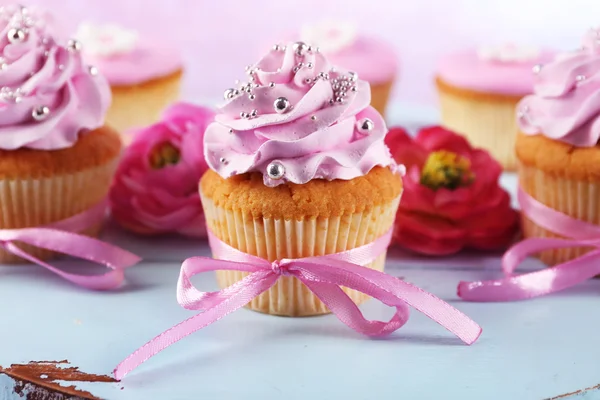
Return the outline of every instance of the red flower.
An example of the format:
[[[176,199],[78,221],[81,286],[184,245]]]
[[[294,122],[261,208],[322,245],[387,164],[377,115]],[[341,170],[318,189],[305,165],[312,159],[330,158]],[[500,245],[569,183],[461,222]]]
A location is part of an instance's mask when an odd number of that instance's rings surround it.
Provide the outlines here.
[[[455,253],[464,248],[491,250],[504,248],[512,242],[518,229],[518,213],[510,207],[510,195],[498,185],[499,178],[502,171],[501,166],[485,150],[472,148],[465,138],[441,127],[430,127],[420,131],[413,140],[403,128],[392,128],[386,138],[386,142],[395,160],[407,167],[407,173],[404,179],[404,192],[396,220],[394,238],[398,244],[413,251],[429,255],[446,255]]]

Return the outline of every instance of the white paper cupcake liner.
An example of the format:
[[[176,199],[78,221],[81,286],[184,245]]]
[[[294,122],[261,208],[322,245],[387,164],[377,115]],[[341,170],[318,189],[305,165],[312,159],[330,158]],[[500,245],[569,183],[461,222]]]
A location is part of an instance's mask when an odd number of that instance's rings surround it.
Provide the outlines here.
[[[106,164],[75,173],[46,178],[28,179],[0,180],[0,229],[13,229],[35,227],[40,227],[69,218],[90,208],[106,198],[117,163],[116,159]],[[26,245],[17,242],[17,245],[35,257],[45,260],[54,257],[56,253]],[[0,263],[21,263],[26,261],[0,249]],[[97,237],[102,224],[99,223],[84,232],[77,232]]]
[[[361,246],[371,242],[385,233],[390,229],[394,221],[400,198],[394,200],[386,205],[376,207],[367,212],[327,218],[317,218],[297,221],[293,220],[255,219],[239,210],[227,210],[216,206],[212,200],[202,196],[202,201],[208,226],[217,237],[238,250],[272,261],[284,258],[297,258],[332,254]],[[327,307],[298,280],[292,277],[282,277],[272,288],[251,301],[248,305],[250,309],[270,314],[288,316],[306,316],[329,313]],[[232,271],[217,271],[217,282],[223,289],[244,278],[248,273]],[[345,288],[343,289],[355,303],[360,304],[369,298],[364,294]],[[380,271],[384,270],[385,254],[366,267]]]
[[[534,167],[519,165],[519,179],[522,189],[535,199],[549,207],[576,219],[588,222],[593,224],[600,225],[600,185],[596,183],[571,180],[561,176],[549,175]],[[542,261],[549,265],[560,264],[578,257],[588,252],[591,248],[567,248],[542,252],[539,256]],[[558,238],[562,237],[539,226],[523,215],[522,218],[524,237]]]

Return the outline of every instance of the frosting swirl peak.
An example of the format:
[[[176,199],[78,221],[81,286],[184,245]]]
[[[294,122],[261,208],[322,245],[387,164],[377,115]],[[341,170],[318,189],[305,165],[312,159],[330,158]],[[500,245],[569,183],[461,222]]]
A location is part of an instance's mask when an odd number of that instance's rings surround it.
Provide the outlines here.
[[[324,56],[302,41],[284,46],[277,45],[255,65],[248,68],[249,82],[225,92],[226,103],[221,106],[215,122],[208,127],[205,136],[205,155],[209,166],[224,178],[248,172],[261,172],[266,186],[275,186],[287,182],[302,184],[314,179],[352,179],[366,174],[375,166],[395,166],[384,140],[387,130],[383,118],[370,105],[370,86],[354,73],[331,68]]]
[[[592,29],[584,36],[582,48],[575,51],[558,55],[553,63],[533,69],[537,74],[537,82],[534,87],[534,94],[526,97],[517,106],[519,126],[524,134],[536,134],[540,133],[552,139],[558,140],[579,147],[589,147],[596,146],[600,138],[600,30]]]
[[[95,68],[84,65],[80,52],[82,43],[74,40],[64,40],[58,35],[47,16],[35,9],[9,5],[0,8],[0,148],[7,150],[26,148],[46,150],[62,149],[72,146],[77,140],[81,131],[95,129],[101,126],[110,101],[110,90],[107,83]]]

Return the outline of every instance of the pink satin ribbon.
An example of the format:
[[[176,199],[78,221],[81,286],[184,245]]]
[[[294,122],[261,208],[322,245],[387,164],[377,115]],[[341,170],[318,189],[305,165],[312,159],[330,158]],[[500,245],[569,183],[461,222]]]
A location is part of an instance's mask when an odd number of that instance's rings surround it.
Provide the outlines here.
[[[154,338],[121,362],[114,371],[115,378],[120,379],[154,355],[190,334],[211,324],[242,307],[274,285],[282,275],[297,278],[313,292],[331,311],[342,322],[359,333],[371,336],[387,335],[402,327],[409,317],[409,305],[420,311],[468,344],[475,342],[481,333],[481,328],[465,315],[437,297],[397,278],[362,266],[372,262],[388,248],[392,234],[391,230],[371,244],[336,254],[296,259],[284,259],[272,262],[242,252],[222,242],[209,232],[210,245],[215,259],[200,257],[188,259],[183,263],[178,283],[177,298],[180,305],[188,310],[202,310],[202,312],[184,321]],[[217,292],[201,292],[191,285],[190,279],[193,275],[218,270],[226,270],[248,272],[248,276],[229,287]],[[389,306],[396,308],[396,314],[387,322],[366,320],[357,306],[339,286],[354,289],[379,300]]]
[[[141,259],[136,255],[110,244],[73,232],[81,232],[99,223],[106,217],[107,201],[103,201],[94,207],[67,219],[42,227],[15,229],[0,229],[0,247],[12,254],[38,265],[81,287],[94,290],[107,290],[117,288],[124,281],[124,269],[137,264]],[[53,251],[104,265],[110,269],[106,274],[93,276],[72,274],[62,271],[22,250],[15,242],[19,242],[39,248]]]
[[[555,210],[541,203],[519,189],[518,196],[522,211],[529,219],[542,228],[569,239],[537,238],[528,238],[515,245],[504,254],[502,261],[502,268],[505,275],[504,279],[470,282],[461,282],[458,287],[458,295],[465,300],[484,302],[521,300],[545,295],[566,289],[600,274],[600,227],[571,217]],[[512,275],[519,264],[529,256],[545,250],[553,250],[573,247],[592,247],[597,249],[591,251],[580,257],[556,266],[520,275]]]

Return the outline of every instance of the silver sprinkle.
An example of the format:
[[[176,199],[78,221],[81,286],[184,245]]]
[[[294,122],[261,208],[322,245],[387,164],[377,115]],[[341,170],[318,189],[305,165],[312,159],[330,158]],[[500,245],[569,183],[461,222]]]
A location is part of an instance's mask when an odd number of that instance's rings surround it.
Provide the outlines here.
[[[267,167],[267,174],[271,179],[275,180],[279,180],[283,178],[285,174],[285,167],[279,162],[275,161],[270,163]]]
[[[284,97],[278,97],[274,102],[274,108],[277,113],[282,114],[286,113],[291,109],[291,105],[288,99]]]
[[[234,130],[233,129],[229,129],[229,133],[232,134],[234,133]]]
[[[243,119],[247,119],[249,116],[250,115],[246,112],[242,112],[241,111],[240,116]]]
[[[81,42],[75,39],[71,39],[68,41],[67,48],[68,50],[73,52],[77,52],[81,51],[82,47],[82,46]]]
[[[227,160],[223,157],[222,157],[219,159],[220,163],[225,164],[225,165],[228,164]]]
[[[258,115],[258,111],[255,109],[253,109],[250,114],[250,118],[256,118]]]
[[[307,68],[312,69],[314,65],[312,65],[314,64],[310,62],[308,63],[307,64]]]
[[[374,124],[372,120],[368,118],[365,118],[360,120],[356,122],[356,127],[359,133],[366,135],[370,133],[374,128]]]
[[[357,92],[357,90],[358,90],[356,86],[352,86],[354,87],[351,87],[351,91],[353,92]]]
[[[10,43],[20,43],[24,41],[25,41],[27,35],[25,31],[26,30],[24,30],[20,28],[12,28],[7,32],[7,37]]]
[[[315,115],[313,115],[309,118],[313,121],[316,121],[317,120],[317,116]]]
[[[98,75],[99,71],[97,67],[93,66],[91,66],[90,65],[89,70],[90,75],[94,76]]]
[[[223,96],[225,100],[229,100],[233,98],[234,96],[235,90],[234,88],[230,88],[226,90],[225,91]]]
[[[34,108],[32,111],[32,116],[34,120],[39,122],[44,120],[49,116],[50,112],[50,108],[46,106],[41,106]]]
[[[274,88],[275,87],[275,83],[273,82],[271,82],[267,85],[271,88]]]
[[[537,64],[533,66],[532,70],[534,74],[539,74],[541,72],[543,65],[541,64]]]
[[[273,51],[278,51],[280,50],[280,46],[279,44],[275,44],[272,48]]]
[[[251,99],[251,101],[255,100],[256,96],[254,94],[250,94],[248,97],[250,101]]]
[[[312,79],[310,78],[305,78],[304,82],[307,84],[310,84],[312,81]]]

